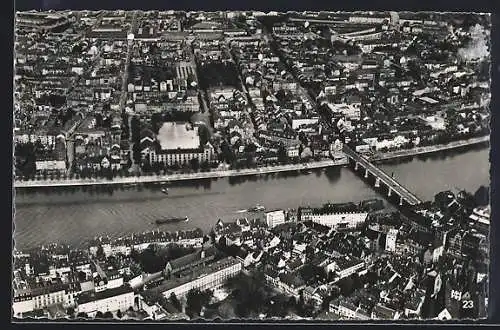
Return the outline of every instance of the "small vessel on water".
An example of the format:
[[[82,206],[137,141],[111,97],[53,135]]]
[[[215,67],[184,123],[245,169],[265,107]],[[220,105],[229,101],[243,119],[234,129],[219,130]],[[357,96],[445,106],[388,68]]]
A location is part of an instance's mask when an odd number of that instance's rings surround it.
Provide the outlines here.
[[[169,190],[168,187],[168,181],[166,182],[161,183],[161,192],[167,195],[168,195]]]
[[[182,217],[178,217],[176,218],[170,218],[158,219],[154,222],[158,225],[167,224],[173,223],[184,222],[190,221],[188,217],[180,218]]]
[[[264,211],[265,209],[265,207],[259,204],[255,206],[249,209],[248,208],[248,212],[257,212]]]

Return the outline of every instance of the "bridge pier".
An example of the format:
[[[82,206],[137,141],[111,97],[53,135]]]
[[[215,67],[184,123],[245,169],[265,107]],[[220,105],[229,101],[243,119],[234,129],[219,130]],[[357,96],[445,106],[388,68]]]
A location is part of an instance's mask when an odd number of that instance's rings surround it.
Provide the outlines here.
[[[391,197],[395,195],[395,203],[399,197],[399,205],[402,206],[406,204],[413,205],[421,203],[419,199],[393,178],[375,165],[369,159],[364,156],[359,154],[346,145],[343,146],[343,151],[349,159],[350,166],[357,174],[361,175],[361,170],[364,170],[364,179],[366,180],[370,178],[370,172],[373,177],[374,185],[376,189],[382,186],[381,180],[388,187],[387,197]]]

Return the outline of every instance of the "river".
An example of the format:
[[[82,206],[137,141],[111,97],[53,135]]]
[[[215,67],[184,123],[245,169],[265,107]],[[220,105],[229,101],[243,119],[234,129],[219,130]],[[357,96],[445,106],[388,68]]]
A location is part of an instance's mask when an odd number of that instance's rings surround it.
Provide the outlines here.
[[[228,220],[243,216],[237,212],[259,204],[265,205],[267,209],[284,208],[295,208],[301,205],[318,205],[328,202],[360,201],[366,199],[380,197],[373,189],[347,168],[338,167],[315,171],[310,174],[277,174],[258,177],[226,178],[171,184],[169,195],[162,194],[159,187],[122,187],[105,192],[87,188],[56,188],[33,191],[17,191],[15,198],[15,237],[17,249],[26,249],[53,242],[67,243],[78,246],[88,239],[100,235],[120,236],[129,233],[158,229],[153,220],[164,217],[190,217],[189,222],[161,226],[162,230],[176,230],[197,227],[208,231],[218,218]],[[438,191],[463,189],[473,192],[481,185],[489,185],[489,148],[469,148],[464,151],[449,151],[435,155],[417,156],[382,164],[378,165],[423,200],[430,200]],[[260,216],[248,213],[249,217]]]

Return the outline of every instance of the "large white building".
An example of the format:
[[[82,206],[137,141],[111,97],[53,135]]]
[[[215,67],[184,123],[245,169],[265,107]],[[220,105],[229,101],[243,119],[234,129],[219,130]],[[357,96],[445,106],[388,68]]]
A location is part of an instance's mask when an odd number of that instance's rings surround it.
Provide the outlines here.
[[[165,122],[159,130],[157,138],[160,144],[162,150],[189,149],[196,149],[200,147],[200,142],[198,134],[198,127],[192,126],[188,123]]]
[[[364,212],[350,212],[328,213],[318,212],[312,209],[302,209],[301,217],[301,221],[311,221],[319,224],[325,226],[336,229],[342,229],[355,228],[365,222],[368,215],[368,213]]]
[[[283,210],[273,210],[275,211],[270,211],[265,213],[266,218],[266,222],[269,228],[272,228],[284,223],[285,221],[285,214]]]
[[[123,286],[99,292],[86,292],[77,297],[77,313],[85,313],[90,317],[95,317],[97,312],[106,313],[104,312],[126,311],[129,307],[133,307],[135,295],[133,289],[128,286]]]
[[[81,291],[80,285],[77,283],[73,284],[65,284],[55,285],[33,289],[29,289],[28,291],[20,293],[18,292],[14,297],[12,307],[14,316],[19,317],[24,313],[42,309],[57,304],[61,304],[65,307],[69,307],[75,305],[75,298]]]
[[[159,162],[166,164],[170,166],[176,164],[180,165],[184,164],[188,164],[192,159],[197,158],[200,163],[206,161],[210,162],[213,158],[214,150],[213,146],[209,142],[205,146],[195,149],[187,149],[167,150],[157,151],[153,149],[149,153],[149,159],[151,163]]]
[[[197,126],[192,126],[188,123],[165,122],[159,130],[157,137],[159,148],[152,148],[149,151],[149,159],[151,163],[160,162],[170,166],[176,164],[180,165],[187,164],[193,159],[197,158],[200,163],[207,161],[211,161],[214,153],[214,147],[209,143],[202,146],[199,138]]]
[[[13,316],[16,317],[22,317],[23,314],[29,312],[33,311],[35,309],[34,305],[34,300],[32,296],[28,294],[29,295],[20,295],[16,296],[13,298],[12,307]]]
[[[242,269],[242,264],[235,258],[231,257],[227,257],[206,266],[199,270],[195,270],[193,275],[189,276],[185,276],[178,279],[169,280],[163,287],[159,288],[164,296],[169,298],[173,292],[177,297],[181,297],[187,294],[190,290],[197,289],[203,291],[209,289],[213,289],[222,286],[226,281],[228,279],[237,275]]]

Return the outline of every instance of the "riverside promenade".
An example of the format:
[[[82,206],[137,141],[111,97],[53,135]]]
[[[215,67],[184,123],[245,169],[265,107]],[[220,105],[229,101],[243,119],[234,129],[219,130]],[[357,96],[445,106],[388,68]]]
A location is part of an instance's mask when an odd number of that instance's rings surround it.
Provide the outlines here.
[[[173,181],[178,181],[217,178],[267,174],[273,173],[323,168],[334,166],[343,166],[348,164],[347,158],[343,158],[339,160],[328,160],[312,162],[301,164],[282,165],[256,168],[252,169],[228,170],[218,170],[206,172],[187,173],[183,174],[157,175],[145,175],[129,177],[116,177],[111,180],[102,178],[78,179],[50,180],[15,181],[14,188],[45,187],[80,186],[101,185],[128,184],[151,183],[159,183]]]
[[[347,158],[335,161],[331,160],[312,162],[301,164],[271,166],[251,169],[229,170],[217,170],[205,172],[163,175],[146,175],[130,177],[116,177],[111,180],[102,178],[81,179],[45,180],[36,180],[22,181],[16,180],[14,184],[14,188],[47,187],[82,186],[123,184],[158,183],[173,181],[178,181],[202,179],[244,176],[266,174],[291,171],[331,167],[332,166],[344,166],[348,164]],[[414,148],[410,149],[372,155],[367,157],[370,162],[374,163],[387,160],[448,150],[488,142],[491,137],[488,136],[459,141],[455,141],[447,144]]]
[[[450,150],[462,147],[475,145],[488,142],[490,140],[490,136],[482,136],[484,137],[470,138],[472,139],[451,142],[447,144],[443,144],[409,149],[383,153],[373,155],[367,158],[372,162],[376,162],[393,159],[430,153],[442,151],[446,150]]]

